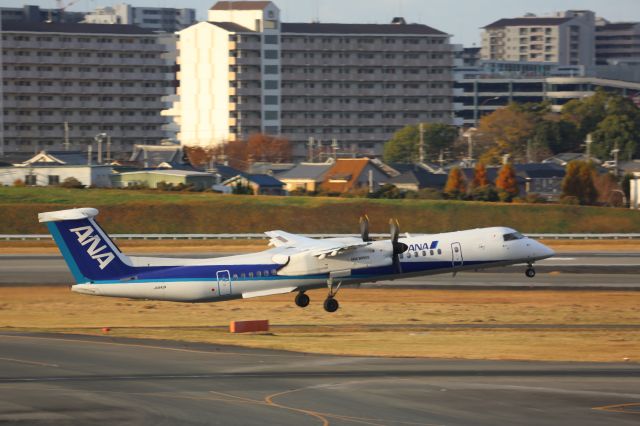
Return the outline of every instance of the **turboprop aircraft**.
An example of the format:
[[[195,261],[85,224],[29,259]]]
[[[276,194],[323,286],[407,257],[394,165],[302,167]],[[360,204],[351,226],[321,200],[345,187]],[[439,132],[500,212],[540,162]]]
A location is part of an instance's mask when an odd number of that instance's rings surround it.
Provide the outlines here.
[[[360,237],[314,239],[279,231],[266,232],[272,248],[257,253],[206,259],[193,259],[125,256],[95,221],[98,211],[92,207],[39,213],[39,221],[46,223],[77,283],[71,287],[74,292],[92,295],[188,302],[210,302],[296,292],[295,303],[304,308],[311,302],[305,290],[328,287],[328,294],[324,302],[326,312],[335,312],[339,306],[336,295],[342,285],[398,279],[415,276],[446,273],[516,264],[526,264],[526,277],[535,277],[534,262],[554,255],[553,250],[507,227],[495,227],[426,235],[401,236],[397,220],[390,220],[390,239],[373,241],[369,236],[369,222],[365,215],[360,222]]]

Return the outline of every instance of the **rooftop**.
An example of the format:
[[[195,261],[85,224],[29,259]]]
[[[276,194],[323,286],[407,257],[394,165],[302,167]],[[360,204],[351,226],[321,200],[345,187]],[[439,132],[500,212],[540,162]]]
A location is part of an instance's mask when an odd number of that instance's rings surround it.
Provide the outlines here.
[[[330,23],[281,23],[281,29],[282,33],[344,34],[396,34],[419,35],[446,35],[446,33],[425,25],[419,24],[352,24]]]
[[[219,1],[213,5],[209,10],[262,10],[272,2],[269,1]]]
[[[574,17],[523,17],[519,18],[504,18],[494,22],[484,27],[484,29],[501,28],[509,26],[556,26],[572,20]]]
[[[132,25],[108,24],[93,24],[30,22],[26,21],[8,21],[2,23],[2,32],[34,32],[57,33],[95,34],[134,35],[155,35],[153,31]]]
[[[281,180],[286,180],[305,179],[317,181],[317,182],[322,181],[324,175],[333,165],[333,163],[300,163],[294,168],[283,173],[277,177]]]

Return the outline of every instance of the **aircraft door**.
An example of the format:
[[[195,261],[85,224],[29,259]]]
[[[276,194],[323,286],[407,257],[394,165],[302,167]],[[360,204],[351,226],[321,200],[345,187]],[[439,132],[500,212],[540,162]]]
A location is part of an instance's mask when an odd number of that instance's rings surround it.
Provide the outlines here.
[[[461,267],[463,264],[463,257],[462,252],[461,245],[459,242],[455,242],[451,244],[452,256],[452,267],[454,268]]]
[[[221,296],[231,295],[231,280],[229,270],[223,270],[217,272],[218,289],[220,297]]]

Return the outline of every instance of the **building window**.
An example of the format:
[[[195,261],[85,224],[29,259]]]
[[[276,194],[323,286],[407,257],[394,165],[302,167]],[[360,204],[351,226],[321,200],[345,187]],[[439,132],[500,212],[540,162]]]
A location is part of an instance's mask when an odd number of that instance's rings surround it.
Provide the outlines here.
[[[277,126],[265,126],[265,133],[269,134],[270,135],[275,135],[279,134],[279,130]]]
[[[278,118],[278,111],[265,111],[264,114],[264,119],[267,120],[277,120]]]
[[[276,35],[265,35],[264,38],[264,43],[267,44],[277,44],[279,43],[278,36]]]
[[[278,59],[279,55],[278,54],[278,50],[264,50],[264,58],[267,59]]]
[[[267,89],[271,90],[278,89],[278,81],[276,80],[265,80],[264,83],[264,88]]]
[[[59,176],[57,175],[49,175],[48,178],[48,184],[51,185],[59,185],[60,181],[59,180]]]
[[[265,96],[264,99],[264,104],[267,105],[277,105],[278,103],[278,96]]]
[[[278,66],[276,65],[265,65],[264,69],[264,73],[267,74],[278,74]]]
[[[25,178],[25,184],[28,185],[36,185],[36,175],[26,175]]]

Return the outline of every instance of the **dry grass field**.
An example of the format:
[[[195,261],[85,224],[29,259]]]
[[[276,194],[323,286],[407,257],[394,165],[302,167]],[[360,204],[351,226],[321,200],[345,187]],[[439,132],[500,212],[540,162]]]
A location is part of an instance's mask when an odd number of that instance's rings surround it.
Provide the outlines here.
[[[640,362],[640,292],[541,291],[493,290],[426,290],[342,289],[339,295],[341,309],[333,315],[321,309],[325,291],[311,291],[312,304],[304,310],[293,305],[293,295],[286,295],[209,304],[187,304],[94,297],[75,294],[62,287],[0,287],[0,329],[102,334],[102,327],[111,327],[110,335],[218,343],[309,352],[357,355],[434,357],[441,358]],[[269,319],[272,327],[271,333],[231,335],[228,331],[229,320]]]

